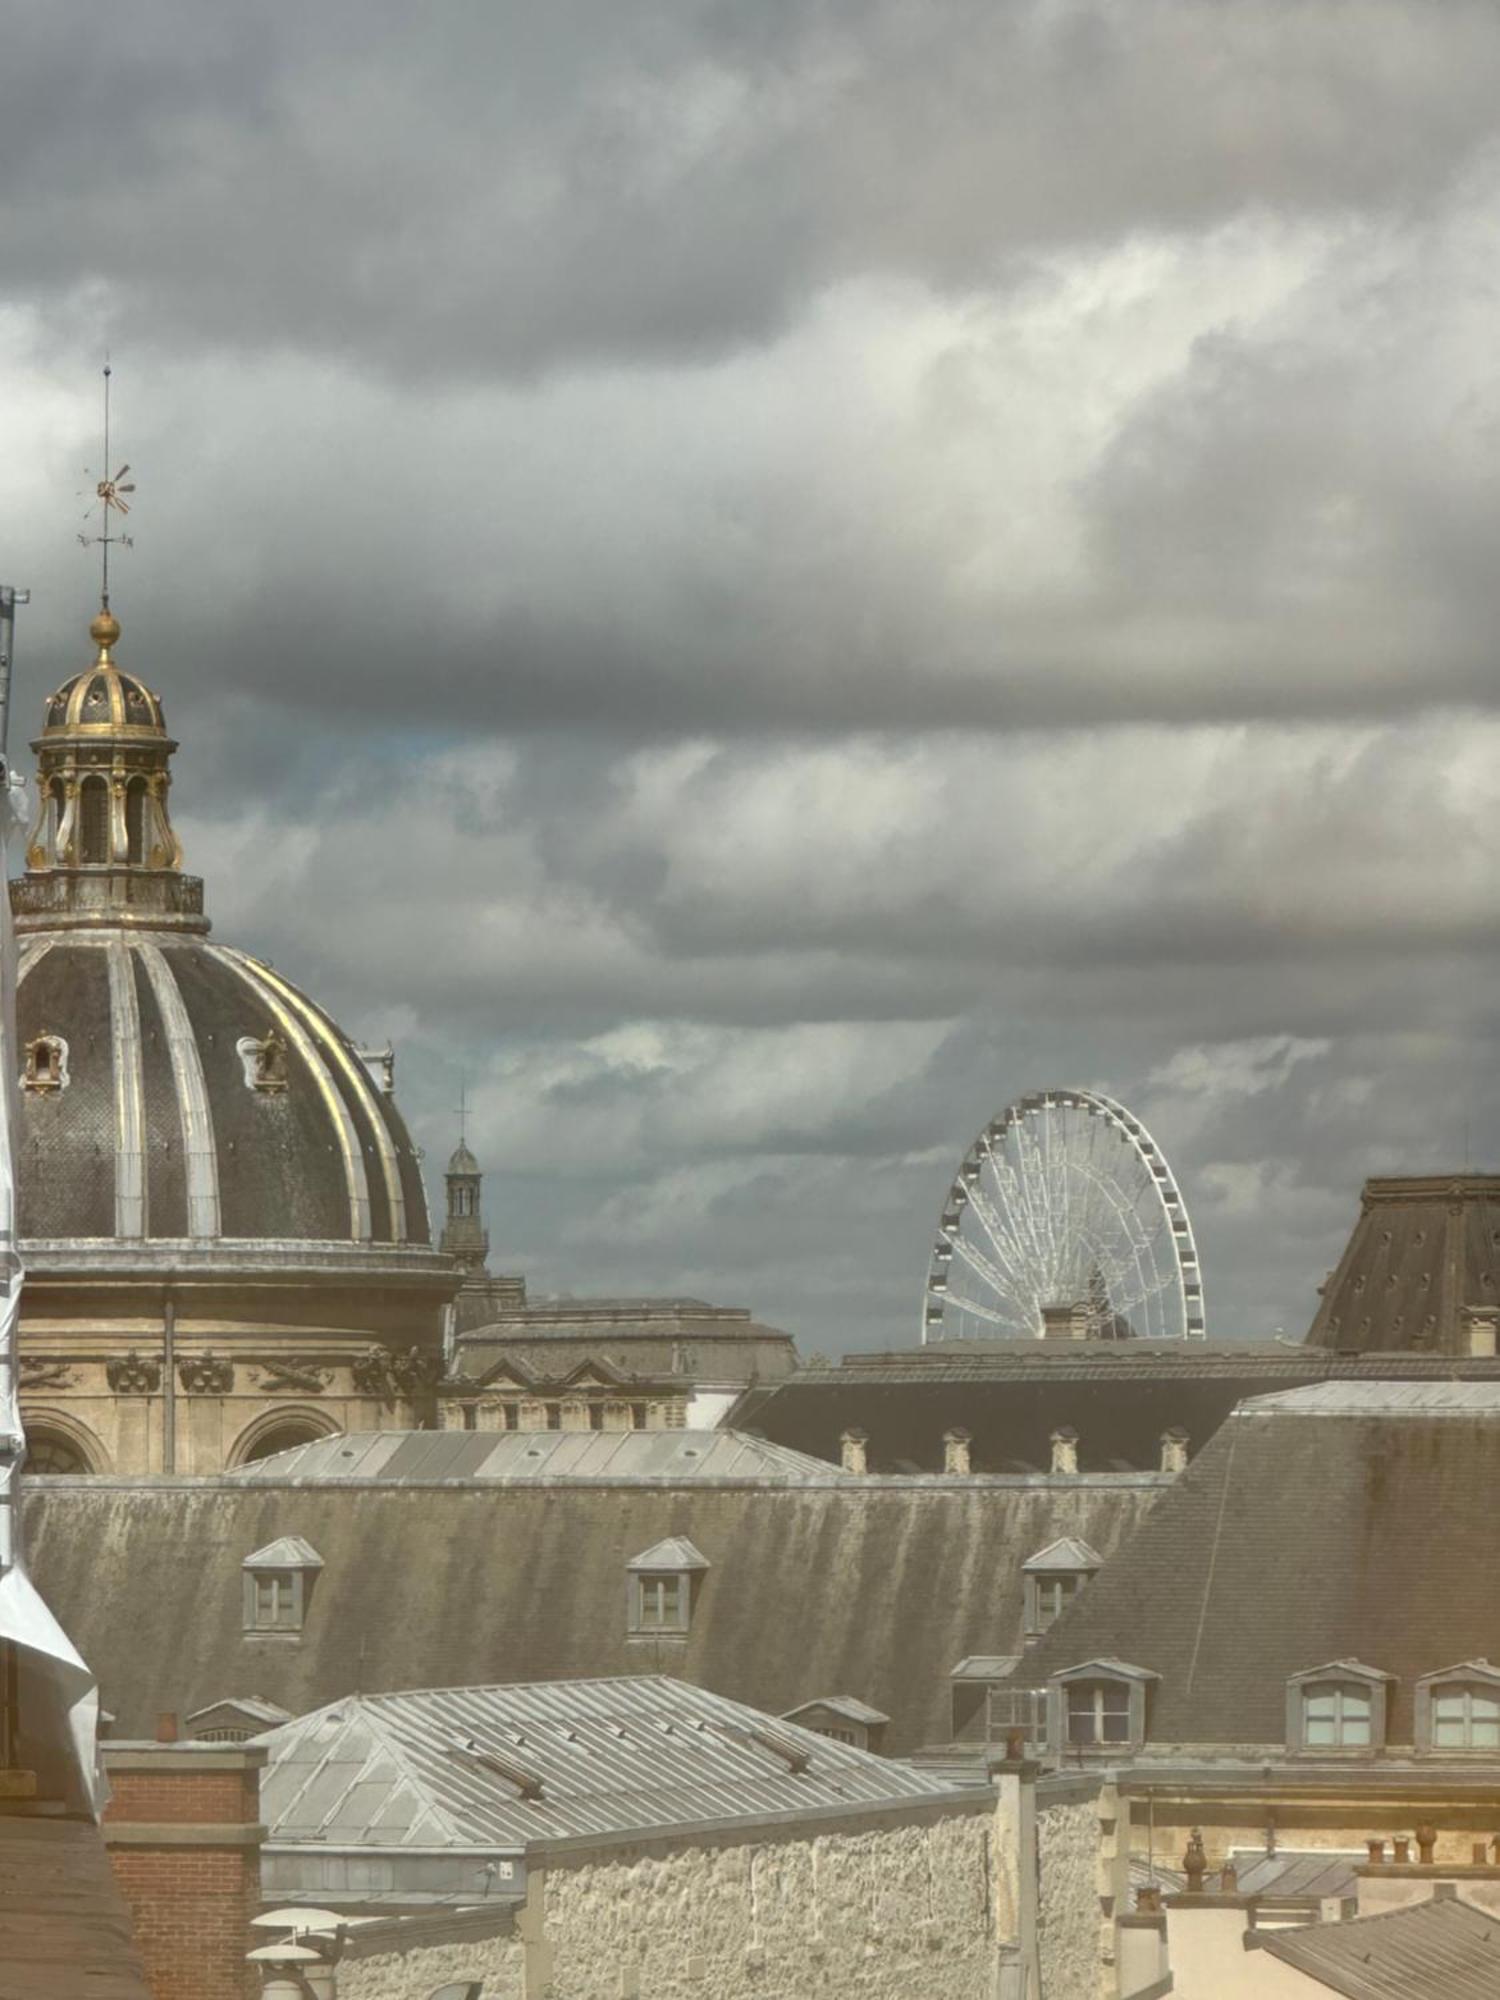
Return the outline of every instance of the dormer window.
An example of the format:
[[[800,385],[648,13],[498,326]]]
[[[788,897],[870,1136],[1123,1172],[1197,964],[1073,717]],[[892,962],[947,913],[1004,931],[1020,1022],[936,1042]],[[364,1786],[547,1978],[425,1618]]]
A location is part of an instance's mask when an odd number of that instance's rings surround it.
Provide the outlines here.
[[[41,1034],[26,1044],[25,1065],[21,1079],[23,1089],[34,1094],[47,1094],[66,1087],[68,1080],[68,1045],[62,1037],[52,1034]]]
[[[1026,1641],[1033,1642],[1049,1628],[1074,1597],[1102,1566],[1102,1559],[1088,1544],[1066,1537],[1050,1544],[1023,1564],[1024,1624]]]
[[[1419,1749],[1436,1753],[1462,1754],[1467,1753],[1489,1754],[1500,1752],[1500,1671],[1481,1658],[1425,1676],[1416,1683],[1416,1741]]]
[[[1314,1755],[1369,1752],[1385,1743],[1386,1690],[1392,1676],[1353,1659],[1332,1662],[1292,1677],[1288,1684],[1287,1709],[1288,1748]]]
[[[248,1556],[242,1565],[244,1579],[243,1628],[247,1634],[297,1635],[303,1630],[312,1589],[323,1563],[317,1552],[301,1537],[283,1537]]]
[[[677,1536],[660,1542],[631,1560],[628,1566],[628,1631],[635,1636],[685,1636],[690,1629],[696,1594],[710,1564],[691,1542]]]
[[[1090,1660],[1053,1676],[1049,1684],[1050,1735],[1054,1749],[1060,1754],[1112,1751],[1138,1747],[1145,1742],[1147,1693],[1150,1684],[1160,1678],[1154,1671],[1114,1659]]]

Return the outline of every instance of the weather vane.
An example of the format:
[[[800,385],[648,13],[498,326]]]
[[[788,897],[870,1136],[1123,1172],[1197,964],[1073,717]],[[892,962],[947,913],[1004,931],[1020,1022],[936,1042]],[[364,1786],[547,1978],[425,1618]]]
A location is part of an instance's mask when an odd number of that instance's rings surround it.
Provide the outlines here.
[[[110,383],[112,371],[107,361],[103,369],[103,462],[106,475],[96,480],[95,499],[99,512],[101,533],[95,535],[79,534],[78,539],[83,547],[99,545],[102,555],[102,582],[101,601],[105,611],[109,609],[109,554],[112,546],[132,547],[134,538],[122,533],[111,533],[112,515],[128,516],[131,504],[124,496],[135,493],[134,483],[123,483],[131,467],[124,463],[111,477],[107,472],[110,456]],[[95,508],[91,505],[86,519],[91,518]]]

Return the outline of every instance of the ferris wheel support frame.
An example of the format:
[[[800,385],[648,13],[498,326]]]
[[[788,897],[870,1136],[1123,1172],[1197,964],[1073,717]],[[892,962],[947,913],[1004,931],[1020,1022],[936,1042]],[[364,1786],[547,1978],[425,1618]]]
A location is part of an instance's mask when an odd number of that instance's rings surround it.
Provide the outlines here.
[[[924,1290],[921,1344],[941,1337],[948,1269],[955,1254],[971,1264],[980,1253],[958,1237],[965,1209],[972,1205],[984,1221],[985,1203],[977,1191],[986,1158],[994,1163],[996,1146],[1029,1114],[1055,1107],[1078,1109],[1101,1118],[1136,1155],[1153,1182],[1168,1220],[1182,1308],[1183,1339],[1206,1339],[1205,1295],[1201,1264],[1187,1206],[1163,1151],[1141,1120],[1117,1101],[1099,1092],[1065,1087],[1027,1093],[986,1124],[966,1152],[944,1202]],[[967,1309],[988,1317],[971,1301]],[[1154,1246],[1147,1245],[1148,1253],[1155,1262]]]

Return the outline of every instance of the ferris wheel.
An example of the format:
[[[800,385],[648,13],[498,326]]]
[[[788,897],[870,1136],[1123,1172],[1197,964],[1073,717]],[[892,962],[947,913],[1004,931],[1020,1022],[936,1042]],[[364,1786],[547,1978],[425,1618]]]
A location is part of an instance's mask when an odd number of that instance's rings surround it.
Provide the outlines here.
[[[987,1125],[968,1150],[945,1200],[927,1274],[921,1339],[1037,1337],[1051,1330],[1095,1337],[1204,1338],[1203,1278],[1186,1205],[1161,1149],[1135,1116],[1109,1097],[1078,1089],[1048,1089],[1021,1097]]]

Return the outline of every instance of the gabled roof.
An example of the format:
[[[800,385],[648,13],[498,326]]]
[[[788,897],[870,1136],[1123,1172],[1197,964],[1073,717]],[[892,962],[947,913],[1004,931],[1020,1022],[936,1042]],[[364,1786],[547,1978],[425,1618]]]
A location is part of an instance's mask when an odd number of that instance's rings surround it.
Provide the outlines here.
[[[291,1713],[280,1705],[255,1696],[226,1698],[208,1705],[186,1716],[183,1721],[190,1734],[215,1725],[215,1718],[244,1722],[262,1731],[293,1719]]]
[[[321,1569],[324,1561],[305,1539],[293,1535],[281,1537],[244,1558],[241,1567],[248,1569],[286,1569],[290,1570]]]
[[[1370,1666],[1356,1659],[1346,1657],[1293,1673],[1287,1677],[1290,1683],[1317,1681],[1339,1675],[1348,1675],[1372,1681],[1392,1682],[1395,1676],[1381,1669]]]
[[[1500,1918],[1453,1898],[1412,1904],[1395,1911],[1333,1923],[1264,1931],[1262,1949],[1347,2000],[1492,2000],[1500,1986]]]
[[[1055,1572],[1069,1573],[1096,1572],[1102,1567],[1102,1558],[1086,1543],[1074,1538],[1061,1538],[1051,1543],[1022,1564],[1023,1571],[1032,1573]]]
[[[1152,1669],[1138,1666],[1112,1657],[1103,1656],[1052,1672],[1049,1678],[1062,1682],[1067,1682],[1091,1675],[1104,1675],[1143,1682],[1157,1680],[1162,1677]]]
[[[1419,1686],[1458,1680],[1478,1680],[1500,1685],[1500,1671],[1486,1659],[1473,1659],[1435,1670],[1420,1677],[1418,1681]]]
[[[836,1695],[812,1700],[785,1712],[782,1720],[795,1721],[815,1710],[827,1711],[867,1727],[884,1726],[891,1719],[880,1710],[852,1696]]]
[[[666,1676],[627,1677],[349,1697],[286,1725],[265,1738],[270,1754],[260,1793],[272,1843],[383,1848],[493,1846],[525,1849],[576,1836],[631,1836],[824,1809],[837,1813],[943,1801],[974,1802],[980,1791],[840,1743]]]
[[[668,1537],[627,1561],[628,1571],[639,1573],[677,1573],[706,1571],[711,1565],[690,1540],[683,1537]]]
[[[322,1438],[237,1468],[230,1477],[248,1483],[322,1481],[412,1484],[552,1479],[697,1481],[723,1479],[787,1482],[841,1482],[851,1478],[835,1465],[736,1431],[663,1429],[620,1431],[371,1431]]]

